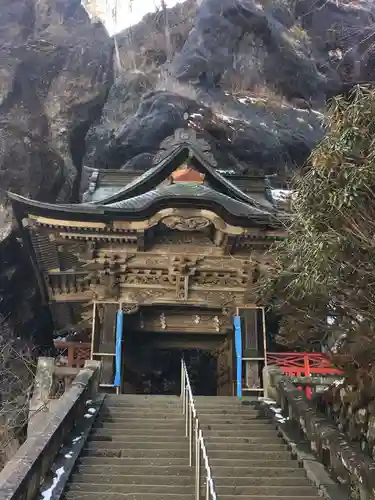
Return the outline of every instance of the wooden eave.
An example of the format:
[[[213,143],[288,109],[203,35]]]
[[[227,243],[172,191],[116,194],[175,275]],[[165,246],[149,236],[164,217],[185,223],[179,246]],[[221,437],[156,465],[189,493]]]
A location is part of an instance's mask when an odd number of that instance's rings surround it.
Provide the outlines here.
[[[171,152],[167,157],[119,191],[105,199],[92,202],[92,204],[99,205],[106,205],[114,203],[143,194],[153,189],[171,175],[173,171],[189,159],[189,164],[207,176],[207,181],[213,189],[239,201],[246,203],[255,207],[262,208],[260,204],[254,199],[232,183],[217,171],[214,166],[210,164],[204,154],[188,143],[182,143]]]
[[[64,226],[69,221],[95,223],[103,223],[109,229],[113,221],[126,221],[135,222],[147,220],[161,210],[169,208],[204,209],[213,211],[226,222],[234,226],[239,226],[248,228],[260,225],[261,226],[279,227],[283,225],[286,217],[270,214],[254,208],[254,213],[246,216],[237,216],[230,212],[221,204],[212,200],[206,200],[199,197],[193,199],[190,197],[158,200],[141,210],[124,210],[124,208],[111,207],[92,204],[53,204],[35,201],[13,193],[8,193],[16,216],[19,220],[32,216],[64,221]]]

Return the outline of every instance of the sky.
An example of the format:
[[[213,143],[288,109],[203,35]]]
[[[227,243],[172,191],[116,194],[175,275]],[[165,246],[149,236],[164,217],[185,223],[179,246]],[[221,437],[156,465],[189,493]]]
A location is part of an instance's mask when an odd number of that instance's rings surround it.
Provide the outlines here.
[[[155,12],[161,5],[161,0],[117,0],[117,26],[114,22],[111,12],[111,7],[115,5],[116,0],[101,0],[102,4],[107,6],[107,13],[106,18],[104,21],[109,33],[112,35],[130,26],[138,23],[142,19],[144,15],[150,12]],[[165,0],[167,6],[172,7],[178,3],[180,3],[184,0]]]

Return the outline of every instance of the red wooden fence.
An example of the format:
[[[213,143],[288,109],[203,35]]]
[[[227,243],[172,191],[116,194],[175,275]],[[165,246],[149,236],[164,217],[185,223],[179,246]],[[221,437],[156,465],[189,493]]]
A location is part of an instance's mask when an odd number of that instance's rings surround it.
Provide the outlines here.
[[[314,375],[318,375],[322,376],[329,375],[342,375],[343,371],[335,367],[334,367],[329,357],[322,353],[310,353],[306,352],[304,353],[267,353],[267,364],[270,365],[274,364],[279,366],[284,374],[290,376],[304,376],[308,377]],[[306,392],[307,397],[310,398],[312,394],[311,388],[307,387]]]
[[[91,346],[90,343],[79,342],[59,341],[54,341],[54,345],[59,351],[61,356],[67,356],[68,367],[80,368],[84,367],[85,361],[90,359]]]

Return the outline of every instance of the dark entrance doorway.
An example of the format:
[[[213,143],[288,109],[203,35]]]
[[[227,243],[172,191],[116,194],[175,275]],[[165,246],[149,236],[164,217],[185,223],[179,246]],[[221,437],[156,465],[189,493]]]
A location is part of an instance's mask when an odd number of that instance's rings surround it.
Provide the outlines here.
[[[190,336],[179,333],[174,334],[127,332],[124,342],[123,390],[128,393],[153,394],[164,394],[179,395],[181,382],[181,358],[184,357],[188,371],[194,395],[202,395],[213,396],[221,393],[220,386],[221,381],[220,370],[221,351],[214,347],[223,345],[223,338],[215,339],[211,336],[206,346],[202,340],[203,335],[196,335],[196,341]]]

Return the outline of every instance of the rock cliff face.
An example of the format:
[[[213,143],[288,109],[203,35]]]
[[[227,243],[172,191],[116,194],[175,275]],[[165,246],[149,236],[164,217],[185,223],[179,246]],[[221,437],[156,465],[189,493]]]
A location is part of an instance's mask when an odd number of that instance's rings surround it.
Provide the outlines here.
[[[100,23],[93,24],[78,0],[0,0],[0,242],[1,267],[0,282],[0,325],[6,319],[6,332],[14,339],[25,336],[46,345],[51,326],[42,306],[28,258],[14,234],[9,236],[10,218],[3,205],[6,190],[12,190],[29,197],[52,202],[74,199],[77,195],[86,133],[93,122],[100,117],[101,111],[113,81],[113,43]]]
[[[176,128],[187,124],[201,131],[219,152],[226,167],[237,171],[252,170],[256,172],[279,173],[289,172],[302,164],[311,150],[324,134],[322,110],[328,98],[360,81],[373,81],[374,75],[371,27],[375,21],[372,2],[345,2],[302,0],[293,1],[203,0],[198,4],[193,0],[188,1],[168,10],[167,16],[161,12],[148,16],[138,25],[117,36],[122,69],[107,99],[100,122],[88,133],[85,163],[91,166],[121,168],[135,167],[146,168],[162,140]]]
[[[50,315],[40,296],[28,255],[11,229],[11,217],[4,206],[5,190],[12,190],[26,196],[52,202],[74,199],[77,194],[86,132],[100,114],[113,80],[112,63],[113,43],[101,24],[92,24],[78,0],[0,0],[0,393],[0,448],[0,467],[8,452],[16,449],[23,435],[17,431],[24,425],[27,412],[27,395],[35,357],[42,345],[45,353],[52,343],[52,327]]]
[[[48,201],[75,199],[83,160],[87,166],[147,169],[161,142],[177,128],[188,125],[200,131],[213,146],[227,169],[272,173],[288,173],[303,164],[311,150],[324,134],[323,110],[326,99],[358,82],[372,81],[374,77],[373,27],[375,10],[370,0],[347,1],[283,0],[258,2],[254,0],[188,0],[170,9],[146,16],[142,22],[117,35],[119,58],[114,55],[113,44],[102,25],[91,21],[78,0],[0,0],[0,72],[0,185],[2,189],[13,189],[26,195]],[[118,72],[113,83],[113,66]]]
[[[98,118],[112,83],[112,60],[113,44],[101,24],[92,25],[79,0],[0,0],[0,202],[5,189],[10,189],[31,197],[47,201],[66,200],[73,196],[84,152],[82,147],[86,133],[93,121]]]

